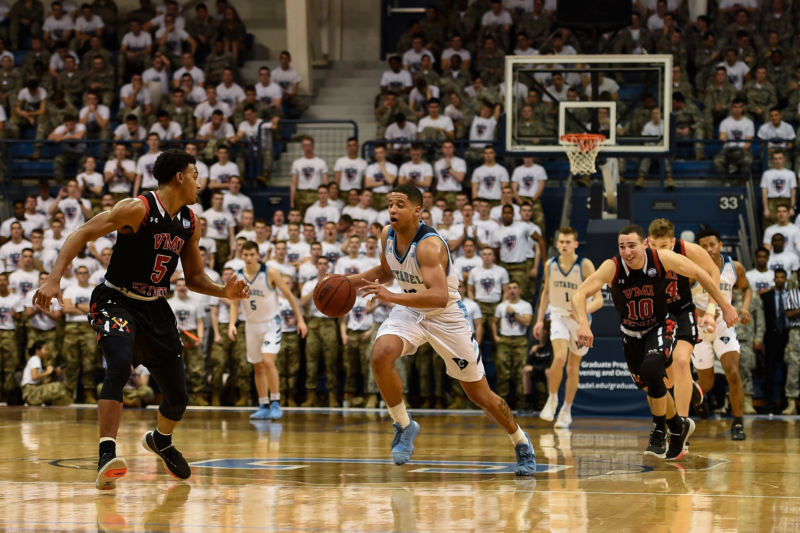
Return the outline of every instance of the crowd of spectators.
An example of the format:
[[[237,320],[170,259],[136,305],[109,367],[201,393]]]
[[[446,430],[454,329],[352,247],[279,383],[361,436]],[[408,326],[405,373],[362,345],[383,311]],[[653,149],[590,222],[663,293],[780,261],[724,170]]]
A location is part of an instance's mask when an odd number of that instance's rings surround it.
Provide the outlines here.
[[[62,180],[68,167],[83,172],[88,146],[82,140],[125,141],[127,157],[135,161],[147,151],[147,136],[155,133],[161,142],[197,140],[198,154],[209,166],[216,161],[216,147],[224,143],[233,149],[240,176],[250,161],[249,150],[264,151],[264,168],[249,170],[263,179],[269,171],[273,137],[278,135],[278,121],[283,117],[299,117],[309,104],[297,95],[300,75],[292,66],[289,51],[279,53],[280,66],[273,70],[265,66],[260,69],[256,85],[244,85],[238,72],[243,60],[246,29],[233,5],[224,0],[212,4],[198,3],[189,14],[179,3],[169,0],[156,6],[149,0],[140,0],[140,8],[122,14],[113,0],[98,0],[78,6],[73,1],[54,1],[46,7],[38,0],[19,0],[8,10],[0,3],[0,138],[47,140],[59,143],[52,176]],[[155,182],[148,173],[133,185],[133,194]],[[108,142],[97,153],[102,161],[117,155]],[[21,65],[15,67],[13,51],[28,48]],[[42,158],[42,144],[35,144],[30,160]],[[261,128],[262,146],[256,141]]]

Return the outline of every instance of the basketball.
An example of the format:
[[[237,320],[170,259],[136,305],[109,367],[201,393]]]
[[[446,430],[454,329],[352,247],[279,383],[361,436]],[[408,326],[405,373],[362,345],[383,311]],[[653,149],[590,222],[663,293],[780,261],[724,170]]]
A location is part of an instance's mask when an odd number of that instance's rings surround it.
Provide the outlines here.
[[[353,308],[356,298],[356,289],[346,276],[332,274],[328,274],[318,283],[315,289],[313,298],[315,304],[320,311],[327,316],[333,318],[337,318],[346,314]]]

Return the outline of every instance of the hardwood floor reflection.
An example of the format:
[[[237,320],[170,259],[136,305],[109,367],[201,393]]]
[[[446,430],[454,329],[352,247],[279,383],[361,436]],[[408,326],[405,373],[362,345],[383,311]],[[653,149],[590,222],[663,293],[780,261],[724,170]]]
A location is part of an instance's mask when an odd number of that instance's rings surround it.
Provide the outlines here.
[[[110,531],[241,532],[260,531],[401,532],[573,531],[734,532],[797,530],[800,525],[800,430],[797,420],[746,420],[747,441],[735,443],[728,438],[729,420],[702,421],[691,441],[691,453],[675,464],[643,455],[649,431],[649,419],[577,419],[571,431],[554,431],[538,418],[519,419],[535,444],[540,470],[534,480],[513,477],[514,451],[507,437],[482,416],[419,413],[414,416],[422,427],[413,462],[398,468],[390,462],[391,421],[374,413],[288,411],[279,423],[251,423],[245,411],[189,411],[175,434],[175,443],[194,467],[189,483],[177,483],[165,473],[160,461],[140,448],[140,436],[154,424],[154,411],[126,411],[117,450],[128,462],[130,471],[113,494],[94,490],[97,440],[96,411],[87,408],[0,409],[0,531]]]

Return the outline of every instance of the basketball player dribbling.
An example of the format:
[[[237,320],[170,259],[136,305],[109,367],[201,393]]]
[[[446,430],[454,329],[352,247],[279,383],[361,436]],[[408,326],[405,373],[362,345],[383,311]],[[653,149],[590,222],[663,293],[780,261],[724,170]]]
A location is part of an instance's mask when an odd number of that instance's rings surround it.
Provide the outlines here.
[[[249,289],[245,281],[232,279],[224,287],[215,283],[205,274],[199,248],[200,231],[195,231],[195,217],[188,206],[194,204],[199,188],[194,157],[180,150],[169,150],[159,155],[152,172],[159,184],[158,190],[121,200],[109,211],[100,213],[71,234],[64,244],[47,280],[34,295],[33,301],[40,309],[48,309],[53,298],[61,302],[60,280],[71,261],[87,244],[114,231],[118,231],[118,240],[103,283],[97,286],[92,293],[90,319],[107,365],[107,372],[98,403],[100,444],[96,489],[113,490],[118,479],[127,473],[127,462],[116,454],[116,439],[123,412],[123,388],[129,380],[132,365],[145,364],[164,395],[158,413],[158,428],[145,434],[142,441],[144,448],[161,458],[167,470],[174,478],[187,479],[192,475],[188,464],[172,443],[172,433],[184,414],[188,401],[182,346],[174,315],[165,297],[169,289],[169,281],[179,261],[183,266],[186,285],[194,292],[234,301],[249,297]]]
[[[576,251],[579,245],[577,231],[569,227],[564,227],[557,232],[556,245],[560,257],[554,257],[546,262],[544,271],[545,275],[537,320],[533,332],[536,338],[541,339],[546,311],[550,306],[551,312],[550,338],[553,349],[553,359],[548,380],[549,397],[539,416],[544,420],[553,421],[558,405],[558,392],[561,384],[565,363],[567,366],[567,377],[565,389],[565,402],[554,425],[558,429],[567,429],[572,422],[571,408],[579,386],[579,372],[581,360],[587,354],[589,347],[577,345],[577,323],[572,315],[571,300],[579,285],[595,272],[595,267],[589,259],[577,256]],[[603,307],[602,293],[598,291],[586,309],[589,315]]]
[[[645,454],[663,458],[667,457],[666,432],[681,437],[670,440],[670,447],[677,446],[679,451],[673,450],[670,456],[680,460],[686,450],[686,441],[695,429],[692,419],[679,416],[664,382],[665,370],[671,365],[678,329],[674,315],[669,313],[667,288],[671,281],[669,271],[697,280],[718,304],[724,321],[731,326],[737,321],[737,312],[725,298],[718,285],[707,272],[686,257],[669,250],[658,250],[646,247],[646,232],[638,225],[627,225],[618,234],[619,254],[613,258],[605,261],[577,290],[572,301],[572,309],[578,324],[578,345],[592,347],[593,337],[586,309],[587,299],[607,284],[620,319],[624,354],[632,379],[639,388],[646,390],[655,425]]]
[[[359,290],[384,302],[396,304],[380,328],[371,356],[371,364],[376,381],[394,422],[394,438],[392,442],[392,456],[396,466],[409,462],[414,449],[413,443],[420,430],[420,425],[411,419],[403,402],[402,383],[394,362],[402,356],[412,354],[426,342],[445,360],[448,375],[460,381],[468,397],[483,409],[486,414],[507,432],[514,446],[517,462],[515,473],[519,476],[532,476],[536,471],[536,458],[530,438],[515,422],[512,412],[504,400],[491,391],[486,380],[481,355],[458,290],[458,280],[452,267],[448,246],[435,230],[420,222],[422,196],[417,187],[401,184],[387,195],[390,226],[383,228],[381,264],[361,273],[347,277]],[[382,284],[396,280],[404,292],[395,295]]]
[[[669,313],[674,316],[677,326],[676,345],[673,354],[673,365],[667,369],[670,382],[674,385],[673,392],[677,412],[683,418],[689,417],[689,404],[693,402],[699,412],[703,403],[703,389],[693,381],[691,373],[691,359],[694,348],[699,342],[699,328],[708,328],[708,332],[713,332],[716,325],[713,312],[705,317],[698,323],[697,315],[692,296],[691,280],[674,272],[668,272],[667,276],[672,280],[667,286]],[[675,238],[674,226],[668,219],[656,219],[649,226],[648,246],[660,250],[670,250],[686,257],[699,266],[710,275],[715,282],[719,283],[720,275],[719,269],[713,262],[706,251],[696,244]],[[674,459],[668,452],[667,460]],[[670,452],[678,449],[670,446]],[[712,308],[717,307],[712,301]]]

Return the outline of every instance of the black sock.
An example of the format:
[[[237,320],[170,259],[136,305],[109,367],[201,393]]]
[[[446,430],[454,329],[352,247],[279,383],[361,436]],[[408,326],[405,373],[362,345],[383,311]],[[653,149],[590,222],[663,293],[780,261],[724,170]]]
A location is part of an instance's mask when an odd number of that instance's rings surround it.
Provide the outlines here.
[[[666,433],[666,415],[659,416],[653,415],[653,421],[656,429]]]
[[[116,456],[116,444],[114,440],[108,440],[99,443],[99,455],[101,458],[104,454],[109,453],[113,454],[113,456]]]
[[[673,418],[666,420],[667,427],[669,428],[669,432],[673,434],[680,434],[683,429],[683,421],[682,417],[681,417],[676,414]]]
[[[743,417],[738,417],[734,416],[733,419],[733,425],[740,424],[744,425],[743,424]]]
[[[153,433],[153,439],[156,446],[158,450],[162,450],[168,447],[172,444],[172,434],[164,435],[156,429]]]

